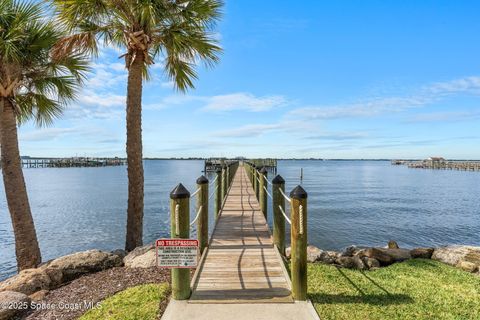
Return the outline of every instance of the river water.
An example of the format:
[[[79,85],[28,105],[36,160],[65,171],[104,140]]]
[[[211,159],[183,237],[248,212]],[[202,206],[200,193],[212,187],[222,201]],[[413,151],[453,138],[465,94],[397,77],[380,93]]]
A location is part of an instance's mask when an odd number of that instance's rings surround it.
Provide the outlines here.
[[[309,242],[323,249],[338,250],[352,244],[370,246],[374,245],[383,246],[392,239],[404,247],[462,244],[480,245],[480,173],[474,172],[409,169],[403,166],[393,166],[387,161],[289,161],[278,161],[278,172],[285,178],[287,192],[300,183],[308,193],[308,222]],[[46,168],[24,169],[28,192],[38,236],[44,261],[74,252],[90,249],[112,250],[124,247],[127,197],[127,184],[126,167],[84,168]],[[193,194],[196,179],[203,171],[203,161],[177,160],[145,160],[145,180],[144,243],[169,235],[169,192],[181,181]],[[14,239],[2,183],[0,189],[0,280],[14,274],[16,270]],[[194,201],[192,201],[191,218],[194,217]],[[299,179],[303,168],[303,182]],[[213,200],[209,210],[213,213]],[[269,222],[273,221],[269,212]],[[270,172],[269,179],[274,178]]]

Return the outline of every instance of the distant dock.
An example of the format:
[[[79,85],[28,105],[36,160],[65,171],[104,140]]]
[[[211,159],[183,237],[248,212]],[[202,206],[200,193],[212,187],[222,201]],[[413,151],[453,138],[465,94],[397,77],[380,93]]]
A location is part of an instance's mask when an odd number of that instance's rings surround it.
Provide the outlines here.
[[[126,165],[126,159],[120,158],[102,158],[80,157],[73,157],[69,158],[22,158],[21,160],[23,168],[61,168],[84,167],[96,167],[115,166],[119,166]]]
[[[423,169],[453,170],[470,171],[480,171],[480,161],[450,161],[440,157],[433,157],[423,160],[414,161],[410,160],[391,160],[391,165],[406,165],[408,168]]]
[[[215,172],[219,169],[221,170],[224,165],[228,165],[241,159],[211,158],[205,160],[204,172]],[[265,158],[267,159],[260,159],[248,160],[258,168],[265,167],[269,172],[277,173],[277,159]]]

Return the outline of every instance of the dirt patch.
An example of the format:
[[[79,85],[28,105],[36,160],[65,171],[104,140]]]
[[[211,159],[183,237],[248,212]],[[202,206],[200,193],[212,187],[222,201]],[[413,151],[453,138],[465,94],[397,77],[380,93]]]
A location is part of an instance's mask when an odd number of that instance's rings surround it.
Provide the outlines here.
[[[97,303],[112,295],[129,287],[150,283],[155,283],[170,282],[170,270],[156,268],[156,267],[142,269],[140,268],[136,269],[118,267],[81,277],[62,287],[51,291],[42,301],[38,302],[38,310],[31,311],[24,319],[30,320],[61,319],[76,319]],[[164,301],[161,305],[162,310],[166,305]]]

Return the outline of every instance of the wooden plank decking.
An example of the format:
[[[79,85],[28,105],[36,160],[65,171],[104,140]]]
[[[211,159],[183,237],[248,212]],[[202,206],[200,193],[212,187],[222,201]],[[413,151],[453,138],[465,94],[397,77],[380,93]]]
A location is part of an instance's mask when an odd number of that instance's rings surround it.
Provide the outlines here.
[[[243,166],[240,166],[237,171],[211,238],[209,248],[194,277],[193,290],[190,302],[197,303],[219,302],[224,303],[247,302],[293,302],[291,295],[291,286],[280,256],[275,248],[265,219],[255,196],[254,191]]]

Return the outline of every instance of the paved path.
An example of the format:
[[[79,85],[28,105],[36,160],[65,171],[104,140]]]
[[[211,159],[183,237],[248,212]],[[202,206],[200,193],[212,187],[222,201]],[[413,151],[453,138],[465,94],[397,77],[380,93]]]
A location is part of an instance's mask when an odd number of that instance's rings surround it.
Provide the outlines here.
[[[248,320],[263,319],[319,319],[309,302],[294,302],[291,296],[291,284],[281,258],[274,246],[267,224],[244,168],[240,166],[237,171],[211,238],[209,248],[196,273],[192,282],[192,295],[189,301],[171,301],[162,319],[166,320],[187,319],[244,319]]]

